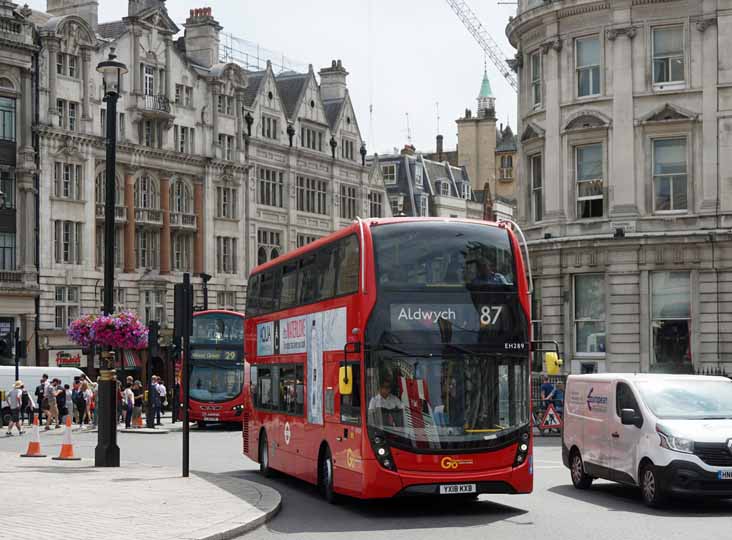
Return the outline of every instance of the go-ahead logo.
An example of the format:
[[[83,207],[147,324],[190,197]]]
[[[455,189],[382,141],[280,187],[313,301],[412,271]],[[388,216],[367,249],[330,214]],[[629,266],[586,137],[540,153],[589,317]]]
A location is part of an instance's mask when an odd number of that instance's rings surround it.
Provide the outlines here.
[[[473,460],[465,459],[457,459],[447,456],[440,461],[440,465],[443,469],[448,470],[454,470],[458,468],[463,465],[471,465],[474,463]]]

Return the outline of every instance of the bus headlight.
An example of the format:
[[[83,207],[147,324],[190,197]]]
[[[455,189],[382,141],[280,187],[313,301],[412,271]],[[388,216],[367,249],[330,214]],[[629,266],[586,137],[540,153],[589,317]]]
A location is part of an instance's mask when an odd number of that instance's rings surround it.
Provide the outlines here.
[[[380,435],[372,435],[370,438],[378,463],[385,468],[392,471],[397,471],[396,467],[388,445],[386,439],[383,435],[379,434]]]
[[[530,435],[529,431],[523,431],[519,436],[519,443],[517,447],[516,453],[513,466],[517,467],[523,464],[527,459],[529,449],[530,445]]]

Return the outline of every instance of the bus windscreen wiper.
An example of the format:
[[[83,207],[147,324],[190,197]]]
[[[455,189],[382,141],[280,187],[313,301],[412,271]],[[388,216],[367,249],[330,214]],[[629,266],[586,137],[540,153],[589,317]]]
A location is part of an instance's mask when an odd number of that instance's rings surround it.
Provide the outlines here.
[[[408,352],[390,345],[382,344],[380,348],[405,356],[409,357],[422,358],[433,358],[433,353],[421,354],[416,354]]]

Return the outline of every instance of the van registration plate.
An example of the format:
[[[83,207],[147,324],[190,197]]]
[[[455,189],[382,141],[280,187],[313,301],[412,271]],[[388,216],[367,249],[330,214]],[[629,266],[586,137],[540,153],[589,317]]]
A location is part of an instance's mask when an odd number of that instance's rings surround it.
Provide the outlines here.
[[[727,470],[729,471],[718,471],[717,475],[719,480],[732,480],[732,470]]]
[[[453,484],[449,485],[440,485],[440,494],[455,494],[476,493],[476,484]]]

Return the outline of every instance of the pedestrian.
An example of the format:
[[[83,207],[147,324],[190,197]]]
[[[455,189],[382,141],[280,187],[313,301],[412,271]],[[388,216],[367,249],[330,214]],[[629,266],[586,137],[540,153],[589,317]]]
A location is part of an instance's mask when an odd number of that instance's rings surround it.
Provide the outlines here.
[[[161,416],[163,408],[165,403],[167,390],[163,382],[160,378],[156,378],[157,384],[153,386],[154,392],[158,395],[154,396],[157,398],[153,401],[154,409],[154,413],[155,421],[156,425],[161,425]]]
[[[98,393],[98,382],[93,382],[91,388],[91,400],[89,405],[91,420],[94,427],[98,426],[97,425],[97,410],[96,405]]]
[[[33,416],[33,403],[31,395],[28,392],[22,384],[21,389],[21,407],[20,416],[21,428],[25,418],[27,415],[29,425],[32,424]]]
[[[180,384],[176,381],[174,385],[173,392],[172,417],[172,423],[176,423],[178,421],[180,398]]]
[[[66,388],[62,385],[60,380],[57,380],[56,391],[56,397],[57,405],[59,413],[59,418],[63,424],[65,422],[65,418],[68,414],[68,410],[66,398],[67,396],[66,392]]]
[[[12,436],[12,431],[13,425],[15,425],[20,436],[24,433],[20,422],[20,415],[22,403],[22,387],[23,385],[21,381],[16,381],[12,389],[9,393],[7,398],[10,409],[11,418],[6,436]]]
[[[542,411],[546,410],[551,402],[552,401],[555,389],[554,385],[549,381],[549,377],[545,374],[542,378],[542,383],[540,387],[541,399],[541,407]]]
[[[135,380],[132,386],[132,390],[134,397],[133,412],[132,417],[135,427],[140,426],[138,421],[142,416],[142,412],[143,398],[144,394],[142,389],[142,385],[139,380]]]
[[[124,389],[123,394],[123,400],[125,412],[125,428],[130,430],[133,412],[134,404],[134,394],[132,390],[132,385],[127,382]]]
[[[81,384],[78,378],[75,378],[73,383],[71,392],[72,412],[73,415],[72,420],[73,423],[79,423],[79,412],[80,392]]]
[[[36,402],[38,409],[39,425],[43,425],[43,416],[42,411],[46,411],[46,407],[44,407],[44,395],[45,385],[48,378],[48,374],[43,374],[39,384],[36,386],[35,390]]]
[[[54,379],[49,382],[47,379],[44,389],[44,401],[45,407],[44,411],[47,419],[45,430],[47,431],[51,429],[51,425],[55,420],[55,429],[60,429],[59,418],[59,414],[56,397],[57,389],[57,379]]]
[[[117,422],[118,424],[123,422],[125,418],[125,405],[122,384],[121,386],[121,381],[117,380],[116,383],[116,400]]]
[[[92,398],[92,393],[87,382],[82,382],[80,391],[81,397],[79,401],[80,417],[80,427],[86,422],[91,423],[91,411],[90,406]]]

